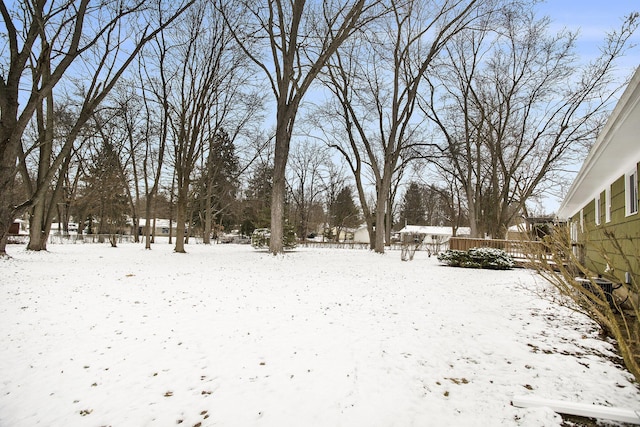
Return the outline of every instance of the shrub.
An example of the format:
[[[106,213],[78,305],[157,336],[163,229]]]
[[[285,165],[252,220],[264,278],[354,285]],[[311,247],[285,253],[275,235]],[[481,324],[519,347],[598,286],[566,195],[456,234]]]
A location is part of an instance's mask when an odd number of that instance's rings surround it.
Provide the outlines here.
[[[616,236],[612,231],[597,229],[590,238],[586,237],[584,243],[593,250],[586,256],[574,250],[569,227],[559,227],[551,231],[543,240],[543,247],[532,245],[528,251],[529,257],[529,267],[533,269],[559,291],[561,297],[552,300],[587,315],[599,325],[605,334],[615,340],[626,367],[639,383],[640,381],[640,272],[635,254],[640,253],[638,239],[632,236]],[[607,264],[603,271],[597,271],[597,265],[589,261],[589,257],[596,259],[600,256]],[[597,283],[600,277],[612,283],[612,293],[608,292]],[[616,270],[628,273],[624,281],[614,275]]]
[[[450,266],[460,267],[462,263],[466,263],[469,259],[466,251],[455,250],[449,249],[448,251],[442,252],[437,255],[437,259],[441,262],[446,264]]]
[[[256,249],[261,249],[269,246],[271,234],[270,229],[266,228],[260,228],[253,231],[251,238],[251,245]],[[286,223],[284,227],[283,244],[284,249],[294,249],[297,245],[297,237],[293,227]]]
[[[477,268],[501,270],[511,269],[514,265],[513,260],[504,250],[492,248],[472,248],[467,251],[453,250],[448,250],[437,255],[439,261],[450,266],[470,268]]]

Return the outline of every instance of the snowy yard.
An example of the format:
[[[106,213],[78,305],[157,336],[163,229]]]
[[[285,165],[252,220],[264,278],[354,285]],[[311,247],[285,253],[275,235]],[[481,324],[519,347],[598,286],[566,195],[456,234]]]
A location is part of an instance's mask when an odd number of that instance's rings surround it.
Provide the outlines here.
[[[251,247],[231,245],[187,245],[188,254],[175,254],[169,244],[156,244],[150,252],[138,244],[106,245],[50,245],[48,253],[27,253],[21,245],[7,247],[12,259],[0,259],[0,426],[289,426],[559,426],[563,420],[548,408],[520,409],[510,405],[514,395],[527,395],[640,410],[640,392],[630,376],[617,362],[613,346],[598,339],[598,329],[586,318],[556,306],[536,295],[546,287],[529,270],[495,271],[457,269],[443,266],[419,251],[413,262],[401,262],[399,252],[378,255],[367,251],[300,249],[280,258],[254,251]]]

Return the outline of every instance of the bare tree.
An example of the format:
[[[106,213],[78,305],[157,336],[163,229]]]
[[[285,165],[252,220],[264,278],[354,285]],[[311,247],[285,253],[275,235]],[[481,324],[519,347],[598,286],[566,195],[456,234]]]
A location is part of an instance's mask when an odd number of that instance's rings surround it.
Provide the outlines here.
[[[146,139],[145,124],[147,118],[139,113],[143,108],[143,102],[139,92],[139,87],[134,79],[129,79],[117,86],[112,97],[111,102],[115,114],[112,125],[116,127],[114,133],[118,135],[117,153],[120,159],[119,163],[120,169],[119,177],[124,185],[133,229],[134,241],[139,243],[139,222],[140,216],[139,209],[142,193],[142,173],[141,166],[144,160]]]
[[[335,0],[320,2],[269,0],[257,1],[219,2],[219,8],[233,32],[236,40],[245,52],[266,75],[276,101],[276,127],[272,202],[270,251],[274,254],[283,253],[283,223],[286,182],[285,174],[294,124],[300,104],[315,78],[331,56],[338,48],[358,27],[367,13],[373,10],[378,2],[373,0],[369,5],[365,0]],[[239,16],[248,17],[248,20],[234,21]]]
[[[580,65],[575,50],[576,34],[565,32],[549,36],[549,18],[537,19],[532,9],[504,9],[495,12],[495,18],[459,34],[447,47],[438,63],[436,79],[432,80],[429,94],[421,105],[425,112],[438,126],[443,136],[441,148],[443,156],[435,161],[457,180],[465,195],[468,205],[472,236],[490,235],[495,238],[503,237],[512,219],[523,212],[527,200],[535,194],[546,178],[557,172],[595,140],[615,93],[613,73],[616,60],[624,53],[631,35],[638,26],[638,13],[627,16],[620,30],[608,36],[600,57],[587,65]]]
[[[168,48],[165,38],[165,32],[161,32],[155,40],[146,46],[146,51],[139,57],[137,79],[140,84],[140,93],[145,118],[141,136],[144,141],[144,153],[142,157],[142,169],[145,198],[144,216],[145,220],[145,249],[151,249],[151,244],[155,237],[153,231],[157,213],[155,209],[165,158],[165,154],[170,133],[169,124],[168,82],[166,73],[164,72],[168,53]]]
[[[167,19],[153,25],[147,24],[136,36],[123,29],[129,24],[146,21],[141,14],[145,12],[145,1],[106,1],[94,5],[88,0],[81,0],[77,3],[62,1],[49,4],[44,1],[32,3],[14,2],[15,10],[9,10],[4,1],[0,3],[0,13],[5,24],[7,49],[2,49],[0,88],[0,213],[0,254],[4,254],[8,228],[16,216],[43,199],[49,184],[73,149],[73,144],[83,125],[90,119],[92,112],[109,92],[145,44],[156,36],[160,30],[168,25],[190,5],[192,0],[174,7],[165,3],[165,8],[170,9]],[[90,71],[92,76],[83,87],[83,100],[76,124],[67,136],[58,156],[52,160],[46,173],[30,198],[15,206],[5,198],[15,179],[20,152],[22,135],[38,108],[53,109],[53,88],[72,72],[81,77],[78,67],[89,66],[82,73]],[[43,138],[49,138],[50,133],[44,129]],[[88,60],[82,64],[79,59]]]
[[[117,247],[117,235],[122,234],[125,227],[127,214],[130,210],[130,194],[128,182],[124,177],[123,166],[121,162],[122,145],[121,135],[109,131],[114,128],[106,126],[98,121],[98,135],[99,145],[89,168],[89,172],[86,177],[86,185],[90,192],[95,193],[93,198],[94,203],[89,213],[98,220],[98,233],[103,240],[104,235],[108,235],[112,247]]]
[[[336,242],[340,242],[340,237],[343,231],[347,228],[355,229],[360,223],[360,219],[359,210],[353,200],[351,187],[345,184],[337,193],[331,194],[327,209],[329,217],[328,225],[330,230],[335,230],[333,237]],[[345,241],[347,237],[345,232]]]
[[[311,226],[311,218],[314,210],[320,202],[324,189],[323,180],[327,175],[328,165],[330,161],[325,146],[320,146],[308,141],[295,146],[294,150],[291,156],[291,162],[288,182],[291,189],[291,196],[295,209],[298,235],[304,238],[310,233],[310,227],[315,233],[318,229]]]
[[[40,189],[41,195],[37,201],[30,207],[29,218],[29,242],[26,249],[33,250],[45,250],[48,236],[51,230],[52,220],[58,211],[59,203],[65,196],[65,180],[67,176],[72,155],[66,157],[55,177],[49,176],[52,159],[59,155],[64,143],[64,137],[74,125],[76,118],[71,105],[59,105],[55,108],[52,96],[46,98],[45,106],[40,104],[36,109],[36,118],[23,135],[23,143],[21,147],[19,168],[27,199]]]
[[[241,96],[259,99],[255,94],[243,94],[240,88],[246,84],[247,72],[244,68],[244,55],[240,55],[226,26],[209,2],[199,1],[185,16],[177,30],[170,34],[163,34],[165,45],[157,47],[167,55],[160,64],[161,86],[154,90],[158,103],[167,107],[166,111],[171,134],[176,196],[176,237],[175,252],[185,252],[185,226],[189,216],[190,187],[198,160],[206,158],[206,153],[219,130],[228,123],[234,137],[258,109],[259,103],[252,100],[238,102]],[[233,109],[242,103],[245,107]]]
[[[336,97],[337,106],[330,109],[332,114],[337,114],[343,122],[343,134],[348,144],[334,144],[352,166],[362,206],[366,198],[362,181],[363,164],[370,169],[376,189],[375,218],[366,216],[375,251],[383,254],[385,243],[385,222],[391,215],[391,198],[394,176],[428,144],[425,135],[421,133],[422,118],[415,114],[420,87],[438,54],[454,35],[466,28],[489,8],[493,2],[478,0],[415,1],[390,3],[390,13],[367,28],[358,43],[352,43],[335,56],[324,81]],[[371,221],[375,221],[376,227],[375,234]]]

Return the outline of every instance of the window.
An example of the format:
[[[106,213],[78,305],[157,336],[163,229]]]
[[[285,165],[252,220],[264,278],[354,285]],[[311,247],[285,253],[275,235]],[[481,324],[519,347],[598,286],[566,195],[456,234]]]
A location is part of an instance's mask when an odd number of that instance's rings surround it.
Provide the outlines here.
[[[584,231],[584,211],[582,208],[580,211],[579,223],[580,221],[580,232],[583,233]]]
[[[600,194],[598,194],[595,199],[594,201],[595,205],[595,223],[596,225],[600,225],[601,221],[601,205]]]
[[[578,226],[577,222],[572,220],[570,223],[570,234],[571,242],[575,244],[578,240]]]
[[[634,168],[633,170],[625,175],[625,198],[626,214],[627,216],[639,213],[638,212],[638,177],[637,168]]]
[[[611,188],[609,185],[605,190],[605,222],[610,222],[611,220]]]

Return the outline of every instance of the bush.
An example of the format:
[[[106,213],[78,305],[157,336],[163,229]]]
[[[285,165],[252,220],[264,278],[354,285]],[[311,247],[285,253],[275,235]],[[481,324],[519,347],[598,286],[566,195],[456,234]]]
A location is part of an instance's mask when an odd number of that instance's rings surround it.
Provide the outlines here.
[[[467,251],[453,250],[448,250],[437,255],[439,261],[450,266],[470,268],[478,268],[500,270],[504,270],[511,269],[514,264],[513,259],[504,251],[500,249],[490,248],[472,248]]]
[[[269,246],[271,234],[270,229],[266,228],[260,228],[254,230],[251,237],[251,245],[256,249],[261,249]],[[293,227],[286,223],[284,227],[283,234],[283,247],[286,249],[294,249],[297,245],[297,237]]]
[[[614,339],[626,366],[638,383],[640,380],[640,273],[636,256],[640,251],[637,237],[624,235],[618,236],[612,231],[605,229],[587,230],[583,244],[589,248],[589,252],[574,251],[569,227],[556,227],[543,240],[543,246],[533,245],[527,252],[529,256],[529,267],[534,269],[555,288],[560,292],[560,298],[553,296],[553,301],[585,314],[598,324],[606,335]],[[612,283],[612,293],[597,282],[601,278]],[[597,264],[591,261],[600,258],[607,263],[600,271]],[[627,272],[623,281],[613,273]]]

